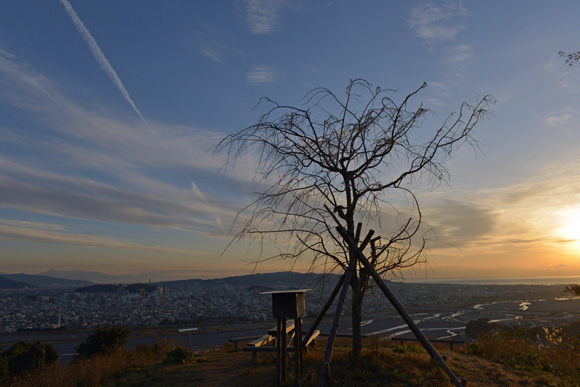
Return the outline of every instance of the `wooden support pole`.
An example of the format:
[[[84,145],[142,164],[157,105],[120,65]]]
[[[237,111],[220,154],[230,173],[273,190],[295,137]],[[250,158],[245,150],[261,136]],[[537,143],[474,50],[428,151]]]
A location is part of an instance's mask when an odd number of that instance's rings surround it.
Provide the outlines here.
[[[458,387],[464,387],[439,354],[429,341],[424,335],[411,318],[395,296],[390,290],[380,276],[369,262],[360,249],[358,249],[353,239],[349,236],[344,228],[340,224],[336,229],[351,248],[357,254],[357,260],[361,262],[370,273],[376,283],[397,311],[426,350],[440,365],[454,384]]]
[[[352,273],[356,266],[356,259],[353,257],[345,274],[341,292],[337,305],[330,333],[328,339],[326,352],[319,376],[318,386],[322,387],[325,383],[330,384],[330,365],[334,343],[338,329],[338,327],[342,310],[346,297]]]
[[[329,308],[330,308],[336,297],[336,296],[341,288],[344,280],[344,273],[339,279],[330,297],[319,314],[317,318],[310,328],[306,335],[303,339],[304,346],[309,341],[311,337],[317,329],[320,323],[324,317]]]

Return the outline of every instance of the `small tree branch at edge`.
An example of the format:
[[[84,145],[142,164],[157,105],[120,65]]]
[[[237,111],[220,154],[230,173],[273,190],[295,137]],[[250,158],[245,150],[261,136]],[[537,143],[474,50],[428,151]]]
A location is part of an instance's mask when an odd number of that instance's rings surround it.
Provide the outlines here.
[[[573,284],[571,285],[567,285],[565,286],[565,290],[562,292],[568,292],[575,295],[576,296],[580,296],[580,285],[578,284]]]
[[[558,54],[561,57],[565,58],[565,63],[571,67],[575,65],[580,59],[580,51],[571,53],[563,51],[559,51]]]
[[[308,260],[312,271],[321,267],[328,271],[346,271],[354,253],[344,239],[334,231],[334,223],[325,210],[326,205],[342,223],[347,233],[370,258],[377,272],[384,277],[390,272],[425,262],[426,237],[422,227],[422,214],[419,201],[410,187],[413,180],[426,176],[434,183],[448,182],[449,174],[444,164],[462,142],[477,147],[472,131],[486,116],[495,100],[490,94],[480,97],[474,105],[463,103],[457,113],[449,115],[439,124],[426,123],[428,109],[414,101],[425,88],[424,84],[397,102],[392,90],[376,88],[363,79],[350,80],[342,96],[324,88],[317,88],[308,93],[303,107],[280,105],[268,99],[261,99],[269,108],[255,123],[224,138],[215,148],[214,152],[227,154],[227,165],[235,165],[236,160],[249,153],[256,157],[256,177],[265,189],[257,194],[257,198],[238,214],[239,230],[231,242],[248,238],[261,244],[267,240],[281,249],[273,255],[260,257],[256,261],[272,259]],[[369,271],[359,266],[353,271],[349,285],[352,290],[353,354],[358,357],[361,347],[362,301],[371,284]],[[358,223],[368,230],[374,228],[381,234],[368,241],[358,241],[361,233]],[[286,238],[283,243],[278,237]]]

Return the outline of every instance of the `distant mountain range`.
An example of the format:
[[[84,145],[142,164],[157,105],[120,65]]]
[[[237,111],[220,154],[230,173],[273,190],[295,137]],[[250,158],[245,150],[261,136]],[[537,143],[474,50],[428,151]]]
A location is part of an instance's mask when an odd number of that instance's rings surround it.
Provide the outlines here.
[[[13,289],[32,288],[36,288],[36,286],[26,283],[9,279],[2,276],[0,276],[0,289]]]
[[[54,287],[58,286],[85,287],[97,284],[114,284],[115,288],[121,283],[132,283],[141,282],[135,275],[136,281],[126,281],[131,277],[109,275],[105,273],[74,270],[70,271],[49,270],[39,274],[8,274],[0,273],[0,289],[17,289],[27,287]],[[196,279],[155,282],[157,286],[186,286],[194,282],[198,282],[209,285],[216,285],[225,284],[233,286],[251,286],[266,287],[270,289],[311,287],[322,280],[325,275],[314,273],[302,273],[287,271],[286,272],[262,273],[213,279]],[[333,275],[326,279],[333,284],[339,276]]]
[[[42,275],[65,279],[74,280],[81,280],[96,283],[104,284],[108,283],[117,284],[121,282],[131,282],[131,276],[119,276],[111,275],[99,272],[90,271],[74,270],[69,271],[53,270],[49,270],[38,274]],[[136,280],[133,282],[137,282],[137,278]]]
[[[156,285],[173,287],[186,286],[194,281],[204,285],[219,285],[221,284],[235,286],[262,287],[267,287],[268,289],[299,288],[311,288],[320,283],[324,280],[333,287],[339,277],[338,275],[328,275],[316,273],[304,273],[285,271],[286,272],[262,273],[213,279],[197,279],[157,282]]]
[[[0,273],[0,289],[16,289],[27,288],[48,287],[71,286],[87,286],[93,283],[89,281],[65,279],[42,275],[34,275],[21,273],[13,274]]]
[[[100,284],[83,287],[75,289],[74,292],[83,293],[116,293],[120,291],[126,291],[129,293],[137,293],[141,290],[145,290],[147,292],[152,292],[158,289],[156,285],[137,283],[138,284],[124,285],[104,284]]]

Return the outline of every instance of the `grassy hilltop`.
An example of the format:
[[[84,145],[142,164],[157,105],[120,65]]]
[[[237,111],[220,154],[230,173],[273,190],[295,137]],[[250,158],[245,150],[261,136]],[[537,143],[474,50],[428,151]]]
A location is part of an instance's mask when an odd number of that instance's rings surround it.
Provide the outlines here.
[[[183,348],[165,342],[150,346],[139,346],[133,350],[121,350],[114,353],[76,361],[69,365],[56,365],[44,370],[25,374],[12,380],[10,386],[93,386],[116,387],[143,386],[262,386],[275,385],[276,358],[273,354],[259,354],[257,363],[252,362],[250,353],[244,352],[229,345],[194,354]],[[580,386],[580,337],[566,337],[559,329],[546,329],[541,337],[532,337],[528,331],[517,328],[482,335],[476,343],[462,346],[455,346],[452,352],[448,345],[438,344],[437,348],[457,377],[468,379],[468,386],[552,386],[557,387]],[[335,348],[331,368],[333,386],[451,386],[450,381],[434,360],[418,345],[400,345],[395,341],[366,340],[361,360],[357,363],[350,358],[349,342],[340,338]],[[317,345],[305,355],[302,386],[315,386],[325,350],[325,340],[320,340]],[[288,362],[287,386],[294,385],[292,363]]]

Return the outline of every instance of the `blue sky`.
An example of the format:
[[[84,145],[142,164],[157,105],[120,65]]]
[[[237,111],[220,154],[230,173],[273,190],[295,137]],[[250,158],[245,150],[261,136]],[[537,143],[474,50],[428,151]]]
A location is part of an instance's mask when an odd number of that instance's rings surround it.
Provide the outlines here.
[[[580,67],[567,67],[556,52],[580,50],[580,3],[573,1],[540,1],[432,2],[247,0],[243,1],[120,1],[31,0],[3,2],[0,6],[0,272],[41,272],[48,269],[101,271],[113,274],[138,273],[160,279],[247,274],[255,268],[247,263],[257,252],[237,244],[221,255],[230,238],[228,231],[236,212],[254,198],[252,159],[241,160],[234,170],[223,171],[224,158],[207,151],[224,136],[254,122],[262,111],[253,108],[263,95],[285,104],[299,105],[306,92],[320,85],[340,93],[351,79],[362,77],[377,86],[398,90],[394,95],[403,97],[427,81],[428,87],[419,97],[438,120],[484,94],[492,94],[497,100],[492,116],[476,128],[475,137],[482,143],[480,152],[464,146],[447,165],[453,177],[451,186],[417,185],[427,220],[439,237],[429,251],[429,267],[418,268],[413,275],[434,277],[545,276],[580,275],[580,117]],[[268,262],[257,271],[287,270],[289,262]]]

